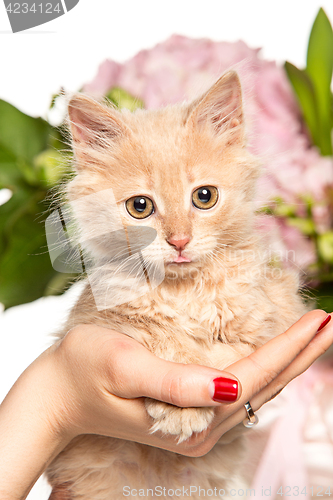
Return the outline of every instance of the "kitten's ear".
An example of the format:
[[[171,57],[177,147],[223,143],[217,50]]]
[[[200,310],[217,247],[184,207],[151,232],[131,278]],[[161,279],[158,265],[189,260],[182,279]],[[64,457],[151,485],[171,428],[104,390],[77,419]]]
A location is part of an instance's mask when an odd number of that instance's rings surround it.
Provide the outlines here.
[[[224,74],[208,91],[204,96],[190,105],[189,117],[187,123],[193,127],[209,127],[215,135],[228,134],[227,143],[243,143],[244,139],[244,121],[242,105],[242,97],[241,86],[238,75],[235,71],[231,71]]]
[[[115,140],[121,136],[129,133],[128,127],[123,122],[119,116],[117,116],[117,111],[103,105],[91,98],[82,94],[76,94],[70,100],[68,106],[68,113],[74,149],[86,146],[93,148],[100,148],[109,145]]]

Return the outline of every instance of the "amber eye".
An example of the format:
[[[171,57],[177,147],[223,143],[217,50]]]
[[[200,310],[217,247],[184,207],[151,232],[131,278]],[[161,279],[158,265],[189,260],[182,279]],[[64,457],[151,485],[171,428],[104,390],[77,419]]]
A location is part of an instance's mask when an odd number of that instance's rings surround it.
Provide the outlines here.
[[[126,207],[129,214],[133,217],[137,219],[142,219],[146,218],[152,214],[154,210],[154,206],[152,200],[144,196],[136,196],[138,197],[133,197],[126,201]]]
[[[197,189],[193,192],[192,199],[192,203],[196,208],[204,210],[212,208],[217,202],[218,198],[218,188],[211,186],[204,186]]]

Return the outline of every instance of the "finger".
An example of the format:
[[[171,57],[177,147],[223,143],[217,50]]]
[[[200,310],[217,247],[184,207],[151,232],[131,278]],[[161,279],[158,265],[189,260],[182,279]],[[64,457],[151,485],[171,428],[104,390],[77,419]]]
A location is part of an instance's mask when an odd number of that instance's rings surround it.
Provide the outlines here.
[[[241,393],[241,386],[236,377],[219,370],[199,365],[180,364],[158,358],[135,340],[122,336],[120,342],[113,342],[112,349],[112,372],[109,378],[111,383],[110,392],[118,396],[125,398],[147,397],[163,401],[181,407],[217,406],[222,402],[228,403],[237,401]],[[219,398],[219,402],[212,400],[214,396]]]
[[[317,333],[319,327],[328,316],[324,311],[313,311],[305,315],[286,332],[272,340],[256,351],[260,355],[259,362],[248,363],[248,358],[252,358],[253,354],[228,367],[233,374],[242,377],[241,369],[247,371],[247,379],[242,379],[242,395],[236,404],[228,406],[224,409],[222,422],[216,421],[216,426],[212,431],[210,438],[213,442],[217,435],[221,435],[242,421],[247,415],[243,404],[249,400],[254,411],[258,410],[262,405],[271,399],[276,394],[289,382],[304,371],[332,344],[333,322],[326,326],[321,332]],[[272,359],[267,347],[273,348],[272,352],[280,359]],[[273,373],[281,369],[280,373],[274,378]],[[272,363],[272,373],[268,372]],[[256,389],[262,385],[261,391]],[[269,384],[264,385],[267,379]],[[255,381],[262,376],[261,380]]]
[[[252,354],[228,367],[228,371],[237,377],[242,383],[242,388],[243,394],[241,403],[258,393],[275,379],[284,370],[289,366],[292,362],[306,347],[315,336],[318,329],[327,316],[326,312],[319,310],[315,310],[306,314],[285,332],[279,335],[265,344]]]
[[[331,322],[320,331],[286,369],[281,372],[278,376],[253,399],[253,403],[257,410],[266,402],[278,395],[289,382],[304,372],[323,354],[329,349],[333,342],[333,322]]]

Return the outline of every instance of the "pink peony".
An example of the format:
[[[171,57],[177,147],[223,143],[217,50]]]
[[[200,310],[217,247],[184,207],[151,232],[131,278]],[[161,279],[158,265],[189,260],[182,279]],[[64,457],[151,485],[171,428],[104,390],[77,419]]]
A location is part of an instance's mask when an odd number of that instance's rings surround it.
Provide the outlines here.
[[[301,203],[300,195],[309,195],[318,203],[324,198],[326,185],[333,185],[333,164],[331,158],[323,158],[311,144],[300,119],[300,112],[284,70],[272,62],[263,60],[259,54],[259,49],[250,49],[242,40],[235,43],[216,42],[206,39],[192,39],[174,34],[171,38],[149,50],[144,50],[122,65],[108,59],[102,63],[94,80],[84,86],[84,91],[99,98],[114,86],[119,86],[143,100],[146,108],[150,109],[192,98],[207,89],[223,72],[232,67],[238,71],[242,81],[249,134],[250,149],[262,159],[264,174],[258,183],[257,194],[257,206],[265,205],[273,197],[281,197],[287,202],[298,207]],[[275,240],[279,238],[286,248],[293,247],[300,256],[296,264],[303,267],[316,261],[315,250],[311,242],[307,240],[295,229],[276,221],[279,227]]]
[[[257,227],[262,233],[266,239],[267,249],[272,260],[277,257],[285,266],[297,269],[301,271],[316,261],[316,252],[314,243],[303,235],[296,228],[289,226],[284,220],[271,216],[257,216]],[[305,275],[300,277],[305,280]]]

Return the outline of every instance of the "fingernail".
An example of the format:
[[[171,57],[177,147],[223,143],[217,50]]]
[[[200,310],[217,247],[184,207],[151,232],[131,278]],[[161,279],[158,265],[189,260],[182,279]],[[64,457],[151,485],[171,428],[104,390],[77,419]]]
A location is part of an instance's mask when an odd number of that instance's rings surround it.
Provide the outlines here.
[[[212,399],[217,402],[232,402],[236,401],[238,393],[238,383],[236,380],[223,377],[220,377],[213,380],[213,391]]]
[[[317,333],[323,329],[330,321],[331,319],[331,315],[329,314],[321,324],[318,329],[317,332]]]

